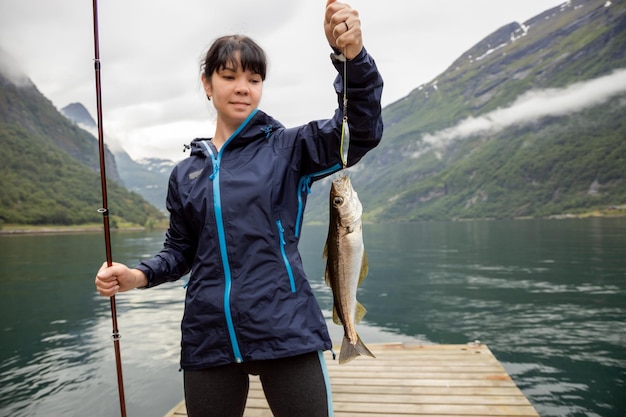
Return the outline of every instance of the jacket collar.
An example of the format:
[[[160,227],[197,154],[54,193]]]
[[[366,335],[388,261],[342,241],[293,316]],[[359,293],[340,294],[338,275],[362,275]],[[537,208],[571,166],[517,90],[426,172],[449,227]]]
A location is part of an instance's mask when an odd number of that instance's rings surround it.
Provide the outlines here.
[[[222,149],[226,148],[230,149],[244,146],[251,142],[258,140],[269,140],[273,132],[284,127],[281,123],[265,113],[257,109],[248,120],[244,121],[235,133],[233,137],[227,141]],[[190,143],[191,155],[197,156],[202,155],[208,157],[208,152],[201,142],[209,140],[211,138],[196,138]]]

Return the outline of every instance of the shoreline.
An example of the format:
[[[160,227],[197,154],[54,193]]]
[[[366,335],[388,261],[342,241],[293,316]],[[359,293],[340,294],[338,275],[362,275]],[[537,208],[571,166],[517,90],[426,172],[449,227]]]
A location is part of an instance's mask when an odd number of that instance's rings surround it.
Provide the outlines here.
[[[33,226],[24,226],[24,227],[4,229],[0,229],[0,235],[22,235],[45,234],[61,234],[84,233],[99,233],[103,232],[103,226],[47,226],[43,227]],[[137,226],[135,227],[128,227],[111,229],[111,232],[128,231],[142,231],[147,229],[144,227]]]
[[[85,233],[94,233],[103,232],[104,225],[78,225],[70,226],[48,225],[44,226],[24,225],[18,225],[12,224],[0,229],[0,236],[7,235],[58,234]],[[626,211],[622,205],[618,208],[614,208],[610,210],[596,211],[579,214],[570,214],[552,215],[545,217],[523,217],[513,218],[509,220],[553,220],[576,219],[601,218],[619,218],[626,217]],[[147,227],[139,226],[124,226],[126,227],[110,228],[111,232],[138,231],[145,231]],[[496,220],[494,219],[450,219],[449,221],[457,222],[462,221]],[[152,230],[167,229],[167,224],[162,227],[154,227]],[[320,223],[312,222],[308,225],[314,225]]]

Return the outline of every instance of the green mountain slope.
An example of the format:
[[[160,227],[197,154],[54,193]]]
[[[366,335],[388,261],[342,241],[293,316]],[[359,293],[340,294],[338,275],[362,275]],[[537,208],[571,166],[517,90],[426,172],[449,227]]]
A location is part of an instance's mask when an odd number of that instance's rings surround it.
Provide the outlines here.
[[[102,206],[97,140],[90,134],[74,125],[58,112],[50,102],[30,82],[17,84],[0,73],[0,166],[0,224],[41,224],[72,225],[96,222],[102,222],[102,215],[96,211]],[[117,221],[143,225],[151,220],[162,219],[162,214],[137,194],[129,192],[118,184],[119,178],[113,157],[108,151],[106,155],[108,185],[108,202],[113,227]]]
[[[166,200],[169,175],[175,165],[174,161],[157,158],[147,158],[137,161],[133,160],[127,152],[123,150],[114,137],[105,135],[105,141],[113,150],[117,169],[123,185],[130,190],[138,193],[150,203],[166,213]],[[97,131],[97,124],[88,111],[81,103],[72,103],[61,109],[61,113],[65,115],[69,120],[90,131]]]
[[[369,221],[405,221],[496,218],[539,217],[580,212],[626,204],[626,125],[623,121],[626,108],[625,72],[626,66],[626,1],[574,0],[547,11],[522,24],[512,23],[491,34],[462,55],[440,76],[384,109],[385,132],[383,142],[356,167],[348,171],[364,205],[364,218]],[[315,186],[306,221],[324,221],[326,216],[328,183]],[[614,82],[614,90],[605,86]]]

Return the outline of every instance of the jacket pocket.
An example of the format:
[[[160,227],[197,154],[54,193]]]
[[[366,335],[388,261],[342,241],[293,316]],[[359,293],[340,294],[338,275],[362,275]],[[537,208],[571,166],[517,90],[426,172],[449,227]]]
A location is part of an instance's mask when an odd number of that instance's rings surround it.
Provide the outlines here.
[[[286,242],[284,236],[284,232],[285,232],[280,219],[279,218],[276,222],[279,234],[279,241],[280,249],[283,260],[289,279],[291,292],[294,293],[296,292],[295,278],[294,277],[293,270],[289,261],[286,250]]]

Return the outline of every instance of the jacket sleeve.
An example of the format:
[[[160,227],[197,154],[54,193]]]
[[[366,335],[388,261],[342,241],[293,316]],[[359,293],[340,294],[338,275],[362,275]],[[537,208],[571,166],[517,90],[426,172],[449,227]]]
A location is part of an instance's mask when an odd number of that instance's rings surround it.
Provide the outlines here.
[[[186,220],[178,192],[177,179],[177,167],[171,173],[168,185],[168,193],[166,203],[167,208],[170,213],[170,222],[163,249],[152,258],[141,261],[136,267],[144,273],[148,279],[148,284],[146,288],[156,286],[165,282],[174,281],[182,277],[190,271],[190,266],[197,247],[196,240]]]
[[[364,49],[353,59],[347,62],[347,108],[350,137],[348,157],[348,167],[356,164],[367,152],[376,147],[382,138],[383,128],[381,101],[383,85],[383,81],[373,58]],[[333,166],[341,165],[340,145],[342,120],[343,120],[344,62],[332,57],[333,64],[338,72],[334,85],[338,100],[338,106],[332,119],[315,121],[301,127],[300,135],[303,140],[302,159],[302,166],[303,174],[312,174],[320,172],[327,172]]]

